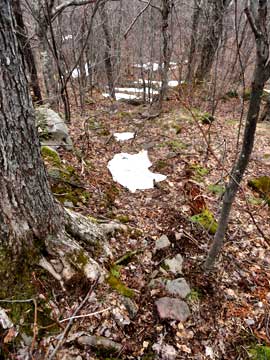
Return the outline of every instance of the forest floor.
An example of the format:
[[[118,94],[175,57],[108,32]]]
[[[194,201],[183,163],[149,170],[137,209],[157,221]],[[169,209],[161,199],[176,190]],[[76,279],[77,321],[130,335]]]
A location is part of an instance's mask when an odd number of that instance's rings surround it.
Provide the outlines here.
[[[72,152],[60,151],[61,158],[75,168],[80,177],[80,181],[91,195],[87,203],[78,203],[74,209],[99,221],[116,220],[124,223],[126,230],[117,233],[109,240],[113,253],[113,258],[106,268],[115,274],[125,286],[133,290],[133,296],[128,305],[122,295],[104,283],[94,288],[88,301],[81,310],[80,315],[86,315],[75,320],[67,341],[57,355],[58,359],[198,359],[247,359],[258,344],[266,345],[270,343],[270,249],[269,207],[248,185],[248,180],[261,175],[270,175],[270,123],[259,123],[254,151],[232,211],[226,243],[213,273],[205,276],[201,267],[213,238],[203,227],[190,221],[190,217],[206,208],[218,218],[224,184],[228,179],[228,173],[235,158],[241,108],[239,98],[220,101],[213,124],[203,124],[192,115],[196,110],[187,109],[185,105],[173,99],[165,103],[163,114],[155,118],[145,119],[142,115],[147,109],[105,99],[89,102],[83,115],[74,112],[70,132],[76,151]],[[165,259],[173,257],[180,253],[184,260],[182,275],[190,286],[191,292],[185,300],[190,307],[191,315],[187,321],[161,320],[156,310],[155,301],[164,295],[164,288],[149,288],[149,282],[154,278],[176,278],[162,264]],[[152,165],[151,171],[166,175],[167,179],[155,185],[153,189],[131,192],[114,181],[107,167],[108,162],[115,154],[123,152],[133,154],[147,148]],[[122,348],[118,351],[98,352],[95,348],[80,346],[74,340],[82,333],[106,337],[120,344]],[[70,317],[90,288],[86,286],[76,290],[76,296],[70,297],[66,294],[62,302],[55,296],[55,305],[59,310],[62,318]],[[135,139],[120,142],[115,140],[113,132],[135,132]],[[163,235],[167,235],[171,245],[166,249],[155,251],[156,240]],[[114,263],[126,253],[128,258],[116,267]],[[261,356],[257,350],[256,359],[270,359],[269,354]],[[48,343],[42,339],[41,344],[45,349]],[[165,345],[172,345],[176,353],[170,354],[171,347]]]

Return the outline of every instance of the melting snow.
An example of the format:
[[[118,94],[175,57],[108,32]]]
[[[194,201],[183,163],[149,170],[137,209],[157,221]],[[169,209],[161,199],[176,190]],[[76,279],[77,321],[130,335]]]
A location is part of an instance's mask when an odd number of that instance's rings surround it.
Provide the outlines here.
[[[113,159],[109,161],[108,166],[114,180],[119,183],[123,186],[128,188],[131,192],[135,192],[137,190],[141,190],[153,188],[154,184],[154,180],[158,182],[165,180],[166,176],[161,174],[153,173],[148,169],[152,164],[149,159],[147,151],[143,150],[138,153],[133,155],[125,153],[116,154]]]
[[[114,137],[115,137],[117,141],[122,141],[129,140],[133,138],[134,138],[134,133],[130,132],[123,132],[121,133],[114,133]]]
[[[168,82],[168,86],[170,87],[174,87],[178,86],[178,84],[179,82],[175,80],[172,80]]]
[[[144,89],[138,88],[117,88],[114,90],[121,92],[126,92],[143,93]],[[150,89],[150,93],[153,94],[158,94],[158,91],[151,88],[146,88],[146,93],[148,93]]]
[[[72,75],[73,78],[78,78],[76,77],[80,76],[80,72],[79,68],[77,68],[73,70]],[[85,64],[85,72],[87,77],[89,74],[88,70],[88,66],[89,65]]]
[[[153,80],[154,81],[146,80],[145,79],[145,83],[148,85],[152,85],[150,84],[161,86],[162,82],[161,81],[157,81]],[[179,82],[176,80],[172,80],[168,81],[168,86],[170,87],[174,87],[178,86]],[[143,84],[143,79],[138,79],[138,81],[133,82],[136,84],[140,83],[138,84]],[[181,81],[181,83],[184,83],[184,81]]]
[[[135,95],[131,94],[119,93],[117,93],[115,94],[116,100],[127,99],[137,99],[139,98]],[[106,93],[103,93],[102,96],[106,97],[110,97],[110,94]]]

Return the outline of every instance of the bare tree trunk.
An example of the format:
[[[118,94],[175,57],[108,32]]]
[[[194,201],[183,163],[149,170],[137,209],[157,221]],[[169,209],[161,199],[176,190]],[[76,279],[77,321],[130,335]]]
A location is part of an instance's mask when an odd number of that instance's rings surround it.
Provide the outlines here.
[[[47,102],[53,107],[57,106],[58,102],[58,94],[57,83],[55,79],[55,70],[53,62],[51,58],[50,52],[48,48],[48,43],[46,38],[46,34],[43,29],[38,30],[38,36],[40,53],[42,69],[45,87],[46,92]]]
[[[13,0],[12,3],[13,11],[16,19],[17,29],[17,34],[18,40],[21,46],[25,61],[26,61],[30,76],[31,81],[31,85],[33,92],[35,102],[42,104],[42,97],[39,82],[35,60],[31,47],[29,40],[27,39],[26,30],[22,13],[21,5],[20,0]]]
[[[214,61],[215,55],[222,35],[223,29],[223,18],[226,10],[231,0],[207,0],[205,9],[208,16],[208,20],[209,24],[207,32],[203,42],[201,54],[200,58],[200,62],[196,71],[196,79],[200,81],[204,80],[209,74],[211,70],[212,65]]]
[[[161,87],[159,97],[159,108],[161,109],[162,108],[162,104],[166,95],[168,87],[168,73],[170,65],[171,51],[172,53],[171,44],[171,36],[169,24],[169,17],[171,12],[172,4],[171,0],[162,0],[162,33],[163,39],[162,60],[161,69],[162,75],[161,82],[162,80]]]
[[[188,68],[187,72],[186,81],[190,83],[193,79],[195,63],[196,59],[196,53],[198,37],[198,30],[199,22],[201,11],[201,0],[194,0],[194,7],[192,19],[191,39],[190,44],[188,60]]]
[[[231,173],[231,178],[224,194],[221,212],[219,219],[217,231],[215,235],[213,244],[210,250],[205,263],[204,266],[206,270],[210,270],[213,266],[216,259],[222,248],[231,210],[232,204],[249,161],[252,152],[255,136],[256,127],[261,103],[261,97],[265,83],[270,78],[270,65],[267,61],[269,56],[269,50],[268,37],[266,25],[267,13],[267,0],[261,0],[258,5],[258,13],[255,12],[251,15],[250,9],[245,9],[248,18],[256,39],[257,54],[256,65],[253,77],[250,102],[248,112],[246,119],[245,132],[244,132],[242,148],[237,161]]]
[[[104,60],[109,90],[109,93],[112,98],[115,99],[115,95],[114,78],[113,74],[112,53],[112,42],[110,34],[109,27],[108,15],[105,7],[105,3],[101,1],[100,6],[100,14],[102,22],[102,26],[105,38],[105,45]]]

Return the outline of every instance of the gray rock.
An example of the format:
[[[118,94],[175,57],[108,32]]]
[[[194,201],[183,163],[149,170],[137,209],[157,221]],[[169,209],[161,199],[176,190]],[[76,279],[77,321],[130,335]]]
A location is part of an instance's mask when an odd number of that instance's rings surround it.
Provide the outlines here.
[[[67,126],[62,118],[54,111],[50,109],[45,106],[37,107],[35,111],[37,124],[40,140],[42,145],[47,145],[53,148],[57,148],[63,145],[67,150],[71,150],[73,147],[72,141],[69,135]]]
[[[182,256],[179,254],[177,254],[174,258],[170,259],[166,259],[165,261],[165,265],[167,266],[169,271],[170,271],[174,274],[182,274],[182,270],[183,260]]]
[[[177,299],[166,297],[162,297],[164,298],[161,298],[155,302],[159,316],[162,319],[169,319],[179,321],[186,321],[189,317],[191,315],[190,310],[188,306],[184,301]]]
[[[136,317],[138,310],[137,306],[130,298],[124,297],[123,296],[122,301],[125,307],[129,314],[130,319],[134,319]]]
[[[160,278],[155,278],[157,279],[152,279],[148,285],[149,288],[151,289],[164,288],[166,283],[166,279]]]
[[[172,360],[176,359],[177,353],[176,349],[173,346],[166,344],[155,343],[152,347],[153,350],[160,356],[162,360]]]
[[[184,278],[177,278],[179,279],[172,280],[168,280],[166,284],[166,291],[171,295],[180,296],[178,297],[185,298],[191,291],[190,287]]]
[[[105,349],[117,352],[121,351],[122,347],[122,345],[106,338],[104,337],[99,336],[83,335],[85,336],[80,336],[77,340],[80,345],[87,346],[91,346],[97,348]]]
[[[155,250],[159,250],[169,247],[171,244],[167,236],[165,235],[163,235],[156,241],[155,246]]]

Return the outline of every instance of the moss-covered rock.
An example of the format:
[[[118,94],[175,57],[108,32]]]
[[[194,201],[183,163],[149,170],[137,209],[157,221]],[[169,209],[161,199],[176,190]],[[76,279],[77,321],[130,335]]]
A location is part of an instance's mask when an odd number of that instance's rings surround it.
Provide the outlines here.
[[[190,218],[193,223],[195,223],[199,224],[207,231],[211,234],[214,235],[216,232],[218,225],[216,221],[212,212],[207,209],[205,209],[199,214],[195,215]]]
[[[250,180],[248,181],[248,185],[257,192],[258,192],[263,199],[265,199],[269,206],[270,206],[270,177],[268,176],[262,176]]]
[[[41,146],[41,153],[45,163],[49,177],[49,180],[51,187],[52,192],[59,201],[64,204],[71,204],[72,206],[76,206],[80,203],[87,204],[90,197],[90,193],[85,190],[83,186],[81,186],[79,176],[78,176],[74,167],[68,164],[64,164],[61,160],[58,153],[53,149],[47,146]]]
[[[49,164],[53,166],[61,166],[61,160],[59,155],[57,151],[48,146],[42,146],[41,149],[41,154],[44,161],[44,162]]]

